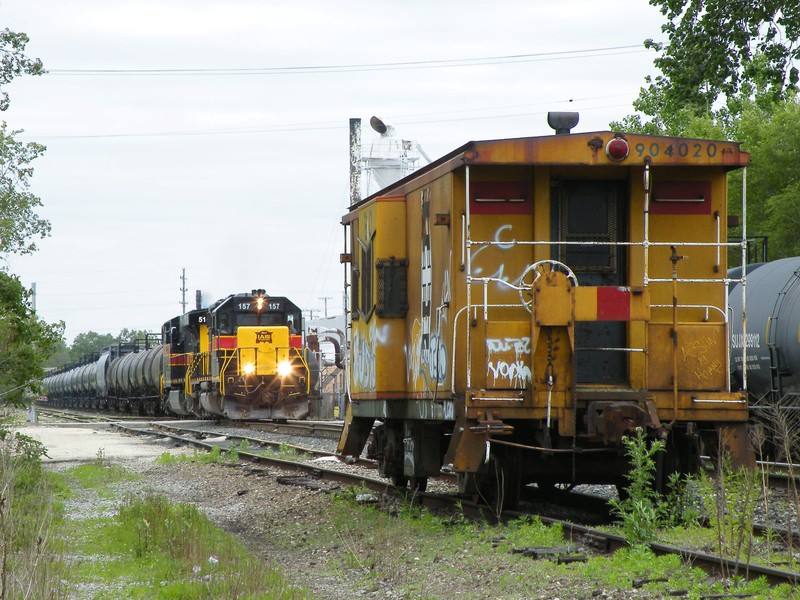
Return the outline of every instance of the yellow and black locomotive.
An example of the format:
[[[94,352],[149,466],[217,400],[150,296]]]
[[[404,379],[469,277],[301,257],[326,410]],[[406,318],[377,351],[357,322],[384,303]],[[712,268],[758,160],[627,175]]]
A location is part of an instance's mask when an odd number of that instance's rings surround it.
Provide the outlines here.
[[[208,309],[191,311],[166,323],[162,330],[165,350],[164,388],[170,410],[178,414],[211,414],[233,419],[303,419],[310,416],[312,409],[311,399],[317,395],[316,358],[304,345],[301,310],[286,297],[269,297],[260,289],[228,296]]]
[[[522,485],[592,482],[622,483],[629,468],[621,439],[638,428],[666,442],[667,450],[659,459],[659,476],[696,469],[703,441],[711,451],[721,444],[739,465],[753,460],[745,429],[749,409],[744,394],[731,391],[728,377],[727,172],[747,166],[749,158],[737,143],[607,132],[569,133],[578,121],[575,112],[549,115],[557,135],[469,143],[353,206],[343,218],[351,339],[348,408],[338,454],[359,456],[376,421],[372,451],[386,477],[421,488],[447,464],[459,475],[463,491],[514,504]]]
[[[234,419],[303,419],[318,415],[321,403],[318,359],[307,346],[304,336],[301,310],[286,297],[268,297],[262,288],[251,292],[231,295],[207,308],[199,308],[173,318],[162,326],[161,344],[147,343],[118,344],[88,357],[78,365],[71,365],[47,377],[44,382],[48,390],[48,401],[62,406],[151,414],[188,415]]]

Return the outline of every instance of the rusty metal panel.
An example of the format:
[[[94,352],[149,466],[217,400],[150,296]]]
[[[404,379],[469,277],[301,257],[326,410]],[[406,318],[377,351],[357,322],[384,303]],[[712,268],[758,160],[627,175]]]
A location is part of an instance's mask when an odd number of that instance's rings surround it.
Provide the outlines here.
[[[678,323],[677,369],[679,389],[710,390],[725,390],[727,385],[726,352],[726,337],[724,323]],[[651,350],[648,359],[648,380],[650,389],[673,389],[673,352],[672,323],[649,323],[648,328],[648,339]]]
[[[401,319],[383,319],[376,313],[378,294],[376,267],[379,260],[390,257],[400,261],[406,256],[406,241],[404,224],[406,207],[403,199],[392,198],[365,205],[359,209],[359,219],[354,222],[355,243],[353,249],[358,278],[354,280],[354,288],[358,289],[357,306],[358,318],[353,320],[352,329],[351,391],[355,393],[374,392],[379,390],[397,392],[405,390],[405,357],[402,344],[397,342],[404,337],[405,322]]]
[[[619,163],[606,155],[605,146],[615,135],[610,132],[596,132],[565,135],[474,142],[474,148],[464,153],[464,159],[471,163],[542,164],[572,164],[600,166],[643,164],[646,159],[654,166],[679,165],[740,167],[749,164],[749,155],[741,150],[739,143],[734,142],[627,134],[625,138],[630,148],[630,154]]]
[[[537,325],[567,325],[573,321],[573,289],[566,276],[560,273],[551,272],[540,277],[535,284],[533,305],[534,309],[534,319]]]

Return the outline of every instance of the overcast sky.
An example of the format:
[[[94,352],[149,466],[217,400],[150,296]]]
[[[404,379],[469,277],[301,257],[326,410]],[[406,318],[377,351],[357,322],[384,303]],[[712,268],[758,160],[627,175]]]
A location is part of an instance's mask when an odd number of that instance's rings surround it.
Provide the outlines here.
[[[187,303],[193,308],[195,290],[202,290],[207,300],[257,288],[289,297],[306,311],[342,313],[341,217],[348,203],[348,119],[363,118],[365,146],[377,137],[367,126],[372,114],[391,120],[402,138],[416,140],[433,159],[469,141],[550,134],[545,118],[548,110],[576,110],[582,117],[576,131],[599,131],[628,114],[655,56],[641,46],[644,38],[660,38],[661,14],[645,0],[392,1],[146,0],[0,0],[0,26],[30,35],[27,55],[43,59],[48,75],[19,78],[7,87],[12,105],[0,118],[25,133],[19,139],[46,144],[46,155],[34,162],[33,192],[44,201],[40,214],[52,223],[52,233],[31,257],[10,257],[6,264],[28,286],[36,282],[38,314],[48,322],[66,321],[68,343],[80,332],[118,333],[122,328],[158,330],[163,322],[181,312],[181,271],[186,268]]]

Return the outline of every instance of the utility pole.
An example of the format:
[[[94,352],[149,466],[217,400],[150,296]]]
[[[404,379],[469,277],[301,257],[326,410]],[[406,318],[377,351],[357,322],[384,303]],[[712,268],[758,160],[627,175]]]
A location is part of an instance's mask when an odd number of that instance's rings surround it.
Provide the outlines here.
[[[32,305],[32,309],[33,313],[36,313],[37,306],[36,302],[37,302],[36,294],[37,294],[36,286],[37,286],[36,282],[33,282],[32,285],[31,289]]]
[[[181,278],[181,289],[180,287],[181,295],[181,301],[180,303],[182,307],[182,313],[186,313],[186,305],[187,307],[186,294],[187,290],[186,283],[186,270],[187,269],[183,268]]]
[[[351,118],[349,122],[350,162],[350,204],[351,206],[357,203],[361,200],[361,161],[362,157],[361,142],[361,118]]]
[[[324,317],[328,319],[328,300],[333,299],[330,297],[321,297],[318,299],[323,300],[324,304]]]

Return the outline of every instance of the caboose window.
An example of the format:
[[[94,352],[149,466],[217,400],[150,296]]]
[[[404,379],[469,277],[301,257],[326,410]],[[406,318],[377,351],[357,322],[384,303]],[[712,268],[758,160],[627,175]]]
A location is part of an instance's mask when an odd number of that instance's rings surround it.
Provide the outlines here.
[[[373,254],[371,243],[363,247],[361,253],[362,258],[361,283],[361,312],[366,317],[372,309],[373,303],[372,281],[373,275]]]
[[[474,214],[530,214],[532,210],[532,202],[531,183],[522,181],[500,182],[475,181],[470,183],[470,211]]]
[[[352,320],[358,320],[360,317],[359,290],[360,266],[359,268],[360,254],[354,251],[358,246],[357,240],[358,222],[356,218],[351,225],[351,240],[350,247],[352,251],[350,285],[350,307]]]
[[[354,314],[358,313],[368,319],[374,306],[373,291],[373,273],[375,269],[373,246],[373,242],[375,234],[373,231],[366,241],[356,237],[357,243],[360,249],[359,255],[360,259],[360,265],[358,271],[354,271],[354,285],[360,275],[360,280],[358,284],[360,290],[359,305],[354,304],[353,309]],[[357,297],[354,289],[354,301]]]
[[[601,186],[586,182],[572,183],[561,185],[560,220],[559,226],[560,240],[568,242],[582,242],[587,245],[562,245],[559,252],[560,260],[569,266],[580,266],[581,271],[592,271],[604,273],[614,273],[617,267],[617,249],[614,245],[617,241],[617,197],[613,187]]]
[[[376,308],[376,314],[381,317],[388,318],[405,316],[408,310],[407,291],[407,271],[408,261],[394,258],[378,260],[376,264],[378,290]]]

